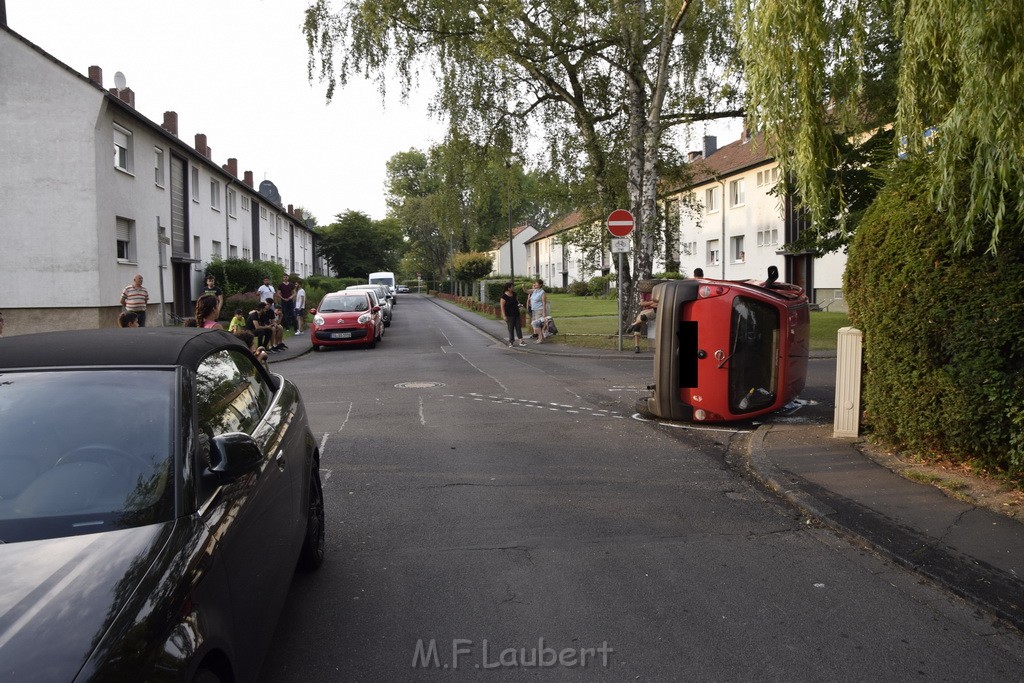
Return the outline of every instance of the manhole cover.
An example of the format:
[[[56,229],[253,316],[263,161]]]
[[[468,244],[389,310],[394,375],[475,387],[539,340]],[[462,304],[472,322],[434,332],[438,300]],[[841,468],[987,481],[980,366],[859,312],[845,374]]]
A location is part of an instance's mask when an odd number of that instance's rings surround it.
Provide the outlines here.
[[[405,382],[394,385],[398,388],[422,389],[427,388],[442,387],[446,384],[439,382]]]

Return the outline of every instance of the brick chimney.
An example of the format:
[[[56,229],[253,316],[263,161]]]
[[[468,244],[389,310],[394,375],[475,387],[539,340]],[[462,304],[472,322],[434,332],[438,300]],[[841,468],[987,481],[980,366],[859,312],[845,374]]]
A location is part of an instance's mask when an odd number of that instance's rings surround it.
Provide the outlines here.
[[[248,170],[244,172],[244,176],[243,183],[252,189],[254,186],[253,171]]]
[[[288,204],[287,207],[287,212],[289,216],[294,217],[295,217],[295,214],[294,209],[292,204]]]
[[[195,148],[198,153],[209,158],[209,149],[207,146],[207,135],[198,132],[195,136]]]
[[[232,176],[237,177],[238,175],[238,169],[237,158],[229,158],[227,162],[227,167],[226,169]]]
[[[134,108],[135,106],[135,93],[131,88],[127,87],[118,91],[118,96],[120,100],[126,103],[130,106]]]
[[[178,136],[178,116],[176,112],[172,111],[165,111],[163,119],[162,128],[176,137]]]
[[[98,66],[94,65],[89,67],[88,72],[88,76],[90,80],[97,85],[102,88],[103,86],[103,82],[102,69]]]

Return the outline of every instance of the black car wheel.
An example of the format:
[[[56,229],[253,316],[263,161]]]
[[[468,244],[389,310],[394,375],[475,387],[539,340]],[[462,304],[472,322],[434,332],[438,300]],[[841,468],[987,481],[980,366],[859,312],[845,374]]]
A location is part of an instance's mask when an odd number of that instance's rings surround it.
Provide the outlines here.
[[[310,484],[309,499],[305,537],[299,560],[299,567],[305,570],[313,570],[317,568],[323,563],[325,552],[325,520],[323,491],[318,469],[315,462],[310,474]]]

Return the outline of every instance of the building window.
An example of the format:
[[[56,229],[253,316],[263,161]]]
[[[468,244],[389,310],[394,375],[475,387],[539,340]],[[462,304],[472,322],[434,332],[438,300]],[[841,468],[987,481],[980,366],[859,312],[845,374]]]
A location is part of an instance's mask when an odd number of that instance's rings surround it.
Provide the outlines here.
[[[773,185],[777,183],[780,173],[780,168],[777,166],[774,168],[757,172],[757,186],[759,187],[765,185]]]
[[[154,180],[156,185],[163,188],[165,184],[164,165],[164,153],[162,148],[156,147],[154,149],[155,154],[154,171]]]
[[[267,208],[264,206],[260,206],[260,215],[261,219],[266,220],[267,220],[268,216]]]
[[[717,195],[716,188],[709,188],[705,190],[705,213],[712,213],[717,211],[718,209]]]
[[[116,217],[116,256],[118,261],[127,263],[136,261],[135,221],[121,217]]]
[[[731,244],[730,245],[733,263],[740,263],[745,262],[744,240],[744,236],[735,236],[730,239]]]
[[[236,192],[232,189],[227,189],[227,209],[229,216],[235,217],[236,213]]]
[[[778,244],[778,228],[773,229],[768,228],[757,231],[757,246],[769,246]]]
[[[201,238],[198,236],[193,236],[193,250],[191,256],[195,261],[193,265],[195,271],[200,272],[203,270],[201,262]]]
[[[222,246],[221,242],[217,241],[212,241],[211,253],[213,258],[218,259],[222,258]]]
[[[210,205],[213,210],[219,211],[221,204],[220,182],[215,179],[211,179],[210,184]]]
[[[229,248],[229,257],[232,259],[238,259],[238,249],[236,245],[231,245]]]
[[[251,260],[251,250],[252,249],[243,247],[242,251],[243,259],[252,261]]]
[[[242,211],[246,212],[250,212],[250,201],[249,197],[243,196],[241,199],[241,207]]]
[[[199,178],[199,169],[195,167],[191,167],[191,194],[193,202],[199,203],[200,199]]]
[[[731,182],[729,186],[730,188],[730,207],[736,207],[745,204],[745,179],[739,179]]]
[[[129,173],[133,173],[133,136],[131,131],[114,123],[113,130],[114,158],[114,166],[119,170]]]
[[[720,249],[719,240],[709,240],[707,243],[707,265],[719,265],[720,261]]]
[[[694,240],[694,242],[686,242],[682,243],[681,248],[682,254],[688,256],[693,256],[697,254],[696,248],[697,244]]]

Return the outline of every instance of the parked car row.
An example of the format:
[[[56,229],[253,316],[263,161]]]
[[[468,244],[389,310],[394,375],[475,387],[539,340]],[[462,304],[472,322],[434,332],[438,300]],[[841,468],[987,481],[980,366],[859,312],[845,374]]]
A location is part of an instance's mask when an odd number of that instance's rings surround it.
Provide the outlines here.
[[[310,330],[310,338],[314,352],[329,347],[362,346],[372,349],[383,337],[385,328],[392,324],[395,295],[386,285],[377,284],[352,285],[346,289],[325,295],[319,306],[311,311],[314,317]]]

